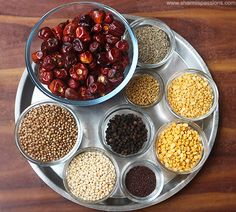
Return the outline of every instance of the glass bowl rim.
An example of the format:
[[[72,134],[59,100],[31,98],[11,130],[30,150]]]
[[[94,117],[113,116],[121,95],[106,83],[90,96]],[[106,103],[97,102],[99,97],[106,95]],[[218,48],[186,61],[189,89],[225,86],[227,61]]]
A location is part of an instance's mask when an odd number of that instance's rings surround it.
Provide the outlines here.
[[[202,120],[206,118],[212,114],[215,110],[218,104],[219,96],[219,94],[218,89],[216,84],[210,75],[200,70],[193,68],[188,68],[183,70],[175,72],[170,78],[169,78],[165,86],[164,98],[167,106],[169,110],[175,117],[188,121],[197,121]],[[195,74],[196,74],[205,79],[206,79],[212,91],[213,96],[214,98],[213,103],[210,110],[207,113],[195,118],[190,118],[183,116],[182,116],[174,111],[171,106],[168,99],[167,94],[168,96],[168,87],[174,79],[175,79],[181,76],[186,73]]]
[[[164,95],[164,81],[160,74],[159,74],[153,70],[152,70],[145,68],[138,67],[135,72],[133,76],[127,85],[125,86],[123,94],[124,98],[128,101],[127,102],[134,106],[142,108],[149,108],[154,106],[158,104],[162,99]],[[156,79],[158,81],[159,85],[159,94],[157,100],[152,103],[153,104],[147,105],[139,105],[132,102],[128,97],[126,93],[126,91],[127,87],[134,77],[141,75],[145,75],[144,74],[150,75]]]
[[[138,160],[133,162],[129,162],[122,170],[120,186],[122,191],[131,201],[140,202],[148,202],[152,201],[159,196],[163,189],[164,185],[164,175],[162,170],[159,166],[159,165],[148,159],[147,160],[141,159],[143,160]],[[126,176],[130,169],[131,169],[138,166],[144,166],[150,169],[154,172],[156,179],[156,186],[152,193],[145,197],[138,197],[129,192],[125,184],[125,182]]]
[[[128,104],[120,104],[122,105],[117,105],[109,109],[100,120],[99,124],[99,128],[98,130],[100,142],[102,143],[103,147],[111,153],[119,157],[120,158],[125,158],[123,159],[130,158],[131,158],[143,155],[149,148],[150,147],[154,137],[154,130],[155,132],[154,124],[151,118],[146,112],[141,109]],[[113,116],[115,112],[122,111],[123,110],[128,110],[132,112],[137,113],[139,117],[141,117],[148,131],[148,134],[149,138],[140,150],[136,153],[128,155],[123,155],[116,152],[111,149],[107,143],[106,145],[105,136],[105,129],[106,125],[105,124],[106,120],[108,120],[107,123]]]
[[[170,49],[164,59],[157,63],[151,64],[146,63],[142,63],[138,61],[138,66],[142,67],[143,68],[157,68],[167,63],[170,59],[174,52],[176,47],[175,36],[173,30],[164,22],[159,19],[155,18],[139,18],[131,23],[130,25],[134,32],[135,30],[135,29],[141,26],[149,26],[149,25],[157,27],[164,31],[167,35],[169,39],[170,43]],[[134,33],[135,35],[135,32]]]
[[[82,148],[76,152],[71,159],[67,161],[63,169],[62,177],[63,179],[63,184],[65,188],[68,193],[73,199],[79,203],[92,204],[94,204],[99,203],[104,201],[113,195],[118,187],[119,183],[119,168],[117,162],[113,157],[113,156],[103,149],[99,147],[90,146],[88,147]],[[109,194],[103,198],[98,200],[92,201],[83,200],[82,198],[76,196],[70,191],[69,186],[66,179],[67,175],[67,171],[69,166],[73,159],[77,157],[79,155],[87,152],[98,152],[102,154],[110,160],[114,168],[116,176],[115,184],[114,184],[113,188]]]
[[[164,124],[157,130],[153,144],[153,149],[156,160],[164,170],[177,174],[190,174],[195,172],[201,169],[208,157],[210,153],[210,150],[207,137],[206,137],[205,133],[201,127],[195,123],[190,121],[187,121],[183,119],[176,119]],[[202,154],[202,156],[198,163],[192,169],[188,171],[175,171],[166,167],[159,159],[158,155],[156,151],[156,146],[158,142],[158,139],[161,133],[173,123],[179,124],[180,123],[187,123],[193,130],[197,131],[201,139],[201,143],[203,147]]]
[[[40,91],[52,99],[59,102],[72,105],[85,106],[89,106],[98,104],[103,102],[111,98],[120,92],[125,86],[129,81],[134,73],[137,65],[138,59],[138,45],[136,37],[131,28],[128,22],[121,13],[110,7],[106,5],[100,3],[87,1],[82,1],[80,2],[72,2],[63,4],[56,7],[50,10],[42,16],[39,20],[33,27],[27,40],[25,48],[25,62],[27,70],[31,79]],[[95,99],[89,100],[71,100],[57,96],[48,91],[38,80],[35,74],[33,69],[35,68],[36,64],[30,62],[31,60],[30,50],[33,39],[37,31],[40,26],[49,16],[62,9],[68,7],[72,6],[75,5],[93,5],[94,7],[103,8],[113,14],[115,14],[124,25],[126,30],[129,34],[132,45],[132,51],[133,57],[129,59],[131,60],[130,67],[127,74],[122,81],[115,89],[103,96]]]
[[[68,160],[72,157],[79,148],[82,142],[83,134],[83,130],[82,124],[80,119],[74,110],[65,105],[62,104],[58,102],[55,102],[51,100],[44,100],[42,101],[38,101],[32,104],[26,108],[24,110],[20,115],[17,120],[15,125],[14,132],[15,142],[17,147],[22,155],[29,161],[33,163],[43,167],[57,165],[67,161]],[[65,110],[69,111],[74,118],[75,119],[78,131],[77,138],[76,142],[72,149],[64,156],[61,158],[57,160],[46,162],[39,161],[32,158],[28,155],[25,152],[21,147],[18,133],[21,123],[25,116],[26,115],[33,109],[44,105],[55,105],[65,109]]]

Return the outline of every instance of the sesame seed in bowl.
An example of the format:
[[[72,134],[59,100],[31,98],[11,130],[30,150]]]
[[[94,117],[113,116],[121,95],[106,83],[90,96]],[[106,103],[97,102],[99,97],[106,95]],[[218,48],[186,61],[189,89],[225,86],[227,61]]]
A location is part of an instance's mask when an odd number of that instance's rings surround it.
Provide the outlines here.
[[[64,168],[63,177],[64,185],[66,189],[73,199],[79,202],[88,203],[96,203],[101,202],[105,200],[113,194],[116,188],[118,180],[118,167],[115,160],[106,152],[102,149],[95,147],[88,147],[78,151],[76,155],[69,161]]]

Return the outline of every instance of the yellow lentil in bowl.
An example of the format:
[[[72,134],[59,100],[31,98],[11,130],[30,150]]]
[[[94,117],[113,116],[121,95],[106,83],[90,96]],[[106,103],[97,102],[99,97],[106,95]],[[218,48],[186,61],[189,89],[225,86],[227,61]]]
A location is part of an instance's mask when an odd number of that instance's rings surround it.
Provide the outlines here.
[[[186,69],[186,70],[178,72],[171,77],[168,81],[166,85],[165,94],[165,98],[168,106],[170,110],[176,117],[192,121],[195,121],[203,119],[210,115],[215,109],[218,101],[218,91],[216,86],[213,80],[206,74],[201,71],[193,69]]]
[[[156,136],[155,147],[155,151],[157,159],[164,168],[170,171],[180,174],[187,174],[195,171],[199,169],[203,164],[209,154],[209,150],[206,137],[204,133],[199,126],[194,123],[190,122],[185,122],[181,120],[177,120],[161,127],[158,131]]]

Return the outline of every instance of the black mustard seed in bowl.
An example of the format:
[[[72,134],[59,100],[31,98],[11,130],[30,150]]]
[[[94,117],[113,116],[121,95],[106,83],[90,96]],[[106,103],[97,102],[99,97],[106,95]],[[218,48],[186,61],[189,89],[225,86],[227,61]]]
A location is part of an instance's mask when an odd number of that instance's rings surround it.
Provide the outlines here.
[[[152,170],[147,167],[143,166],[138,166],[131,168],[126,175],[125,182],[126,187],[130,193],[138,197],[145,197],[149,195],[155,190],[156,184],[156,179],[155,174]],[[139,179],[141,178],[142,180]]]
[[[122,176],[122,182],[121,187],[123,191],[130,200],[137,202],[146,202],[154,200],[161,192],[163,188],[164,182],[164,178],[161,169],[150,161],[146,160],[148,161],[142,160],[144,161],[137,161],[133,163],[130,163],[124,170]]]
[[[152,141],[153,135],[153,131],[154,127],[151,119],[148,115],[137,109],[128,105],[121,105],[115,107],[108,111],[104,118],[100,121],[99,133],[102,143],[106,149],[119,156],[124,157],[133,156],[138,155],[143,153],[147,150],[150,145],[150,141]]]

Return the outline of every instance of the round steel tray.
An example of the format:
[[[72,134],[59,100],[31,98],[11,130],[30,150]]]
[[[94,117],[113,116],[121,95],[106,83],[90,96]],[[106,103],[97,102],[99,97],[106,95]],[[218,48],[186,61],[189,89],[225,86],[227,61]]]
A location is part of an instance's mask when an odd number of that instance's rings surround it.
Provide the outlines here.
[[[80,204],[82,205],[91,208],[108,211],[126,211],[140,209],[159,203],[169,198],[175,194],[188,184],[195,176],[197,172],[187,175],[177,175],[163,170],[165,181],[164,187],[161,193],[154,201],[147,203],[135,203],[126,198],[119,187],[113,196],[107,200],[99,204]],[[121,92],[120,94],[105,102],[99,105],[86,107],[73,107],[78,113],[82,122],[84,132],[84,135],[81,147],[95,146],[103,148],[98,135],[98,123],[108,109],[118,104],[121,104],[127,102]],[[185,39],[175,32],[176,48],[171,61],[167,64],[159,68],[158,72],[166,83],[168,77],[177,71],[189,68],[193,68],[201,70],[210,75],[210,73],[206,65],[200,56],[196,51]],[[34,86],[25,70],[20,81],[17,92],[15,104],[15,121],[20,115],[24,109],[34,102],[48,99],[48,97],[43,94]],[[30,162],[28,162],[40,178],[51,188],[62,196],[74,202],[75,202],[65,190],[62,179],[62,173],[64,164],[57,165],[49,167],[41,167]],[[155,131],[162,125],[174,119],[173,115],[168,111],[163,98],[159,104],[151,108],[145,110],[152,118],[155,125]],[[211,150],[214,143],[218,127],[219,113],[218,105],[217,108],[211,116],[197,123],[204,131],[208,139],[209,145],[209,149]],[[144,155],[139,156],[139,159],[148,159],[156,162],[156,160],[151,146]],[[114,155],[114,158],[118,163],[121,170],[130,159],[120,158]],[[127,20],[130,21],[137,19],[137,16],[126,15]]]

